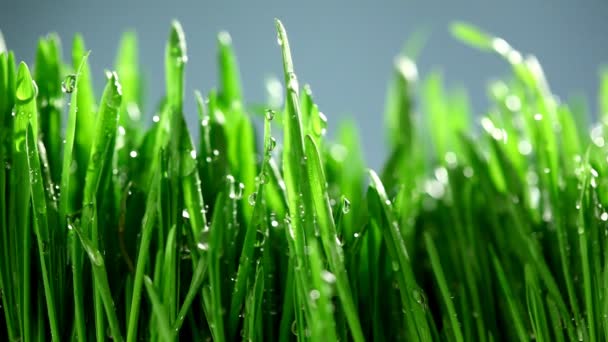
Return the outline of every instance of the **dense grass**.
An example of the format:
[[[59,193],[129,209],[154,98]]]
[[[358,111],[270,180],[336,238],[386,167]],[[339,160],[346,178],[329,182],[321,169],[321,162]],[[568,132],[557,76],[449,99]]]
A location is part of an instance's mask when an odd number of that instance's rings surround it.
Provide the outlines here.
[[[387,341],[608,340],[608,212],[608,169],[605,125],[608,121],[608,72],[603,73],[600,88],[600,123],[590,126],[591,115],[580,102],[562,103],[552,95],[537,59],[523,56],[504,41],[459,22],[451,27],[454,35],[468,44],[501,57],[512,66],[512,76],[489,84],[490,107],[483,117],[473,116],[462,91],[445,90],[440,73],[432,73],[419,83],[414,61],[405,54],[397,57],[386,103],[387,133],[391,155],[380,173],[365,169],[354,123],[340,125],[335,143],[325,138],[327,120],[314,102],[309,85],[299,86],[283,24],[276,22],[284,69],[284,93],[271,92],[266,107],[249,108],[242,97],[237,63],[228,33],[218,34],[219,86],[204,96],[197,92],[199,141],[193,141],[184,119],[184,77],[187,58],[185,38],[178,22],[172,25],[166,49],[166,95],[153,118],[142,114],[142,83],[134,34],[126,34],[100,100],[95,97],[83,38],[75,36],[70,66],[63,63],[58,37],[51,35],[40,40],[32,74],[25,63],[16,64],[12,51],[0,54],[0,340],[171,340],[222,341],[245,340]],[[264,121],[263,132],[256,132],[254,121]],[[421,106],[414,105],[415,93],[421,94]]]

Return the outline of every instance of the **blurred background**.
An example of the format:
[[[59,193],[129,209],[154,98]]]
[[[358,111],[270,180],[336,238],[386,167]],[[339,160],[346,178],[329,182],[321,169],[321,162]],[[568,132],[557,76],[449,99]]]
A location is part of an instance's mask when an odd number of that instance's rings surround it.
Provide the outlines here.
[[[164,92],[164,47],[172,18],[180,20],[186,32],[188,51],[186,113],[191,124],[195,121],[193,90],[199,89],[206,93],[216,85],[216,34],[224,29],[231,34],[239,60],[244,91],[248,103],[259,103],[265,100],[265,79],[272,74],[281,77],[282,68],[273,20],[277,16],[286,25],[300,83],[310,83],[316,101],[329,120],[328,130],[331,137],[341,119],[352,118],[360,129],[367,164],[378,169],[386,156],[383,112],[386,87],[391,74],[393,60],[408,38],[416,32],[425,32],[428,38],[418,58],[419,73],[421,77],[436,69],[441,69],[448,86],[464,86],[468,90],[475,113],[482,113],[486,105],[486,85],[489,80],[506,75],[510,69],[498,57],[476,51],[454,40],[448,32],[449,22],[462,19],[504,38],[523,53],[536,55],[543,66],[553,92],[563,99],[582,93],[595,111],[599,67],[608,60],[608,2],[600,0],[570,1],[418,1],[328,1],[318,0],[296,1],[200,1],[114,0],[96,1],[62,0],[49,1],[19,0],[0,0],[0,27],[8,47],[15,51],[18,59],[32,63],[38,38],[53,30],[61,36],[65,58],[70,57],[71,41],[74,32],[81,32],[91,53],[90,59],[97,92],[104,82],[103,69],[112,68],[122,31],[132,29],[138,33],[141,64],[148,84],[145,113],[150,118],[157,102]]]

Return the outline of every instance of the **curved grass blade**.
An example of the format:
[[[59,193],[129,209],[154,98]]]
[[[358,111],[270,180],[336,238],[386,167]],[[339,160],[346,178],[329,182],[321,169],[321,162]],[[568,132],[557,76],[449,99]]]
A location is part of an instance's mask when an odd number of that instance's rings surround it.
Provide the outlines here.
[[[194,271],[192,277],[191,283],[188,289],[186,296],[178,313],[177,318],[172,327],[174,332],[177,334],[181,328],[187,315],[190,308],[196,296],[199,292],[206,275],[208,264],[206,258],[200,258]]]
[[[100,237],[97,216],[98,209],[97,202],[97,195],[101,185],[106,181],[103,177],[108,177],[113,153],[118,119],[118,112],[121,101],[121,88],[116,73],[109,73],[107,84],[102,97],[99,113],[96,121],[95,134],[93,138],[88,162],[83,194],[83,212],[81,220],[83,233],[92,243],[94,248],[98,249]],[[97,284],[101,280],[96,278],[103,276],[107,277],[104,266],[104,272],[98,271],[93,273],[95,316],[97,337],[102,339],[105,334],[102,301],[105,289],[101,289]]]
[[[59,38],[56,34],[51,34],[45,38],[42,38],[39,42],[36,58],[34,76],[38,89],[38,94],[37,98],[40,118],[40,127],[41,137],[49,157],[48,163],[52,174],[52,180],[58,183],[60,175],[59,170],[61,146],[62,144],[61,131],[62,97],[62,75],[61,46]]]
[[[518,304],[519,304],[511,289],[510,283],[506,276],[500,261],[492,249],[490,251],[492,261],[500,287],[504,295],[504,299],[506,302],[513,325],[515,329],[515,333],[518,338],[523,341],[528,339],[528,335],[522,319],[521,309]]]
[[[149,297],[152,303],[153,310],[156,316],[156,321],[158,325],[158,330],[163,341],[173,341],[174,339],[170,329],[169,321],[169,317],[165,306],[158,295],[153,283],[151,279],[147,276],[145,276],[144,281],[145,286]]]
[[[220,269],[220,259],[222,251],[222,241],[225,228],[224,215],[224,211],[227,205],[228,197],[223,191],[217,197],[216,204],[211,222],[210,235],[208,244],[209,260],[209,276],[211,293],[210,302],[211,306],[207,308],[212,318],[211,320],[212,324],[211,328],[213,333],[214,341],[222,342],[226,340],[226,336],[224,326],[222,303],[222,281]]]
[[[344,262],[344,253],[338,239],[334,220],[329,201],[329,197],[326,186],[326,181],[317,147],[312,137],[308,134],[305,139],[307,160],[308,160],[307,166],[312,196],[315,208],[316,217],[324,250],[327,257],[330,269],[334,273],[336,280],[336,286],[340,300],[352,334],[354,341],[364,341],[364,337],[358,317],[351,290]]]
[[[139,323],[139,315],[141,307],[141,295],[145,272],[145,267],[150,255],[150,251],[149,247],[153,236],[152,235],[157,219],[158,208],[159,172],[156,170],[152,180],[151,190],[148,195],[146,203],[146,207],[144,217],[142,223],[142,233],[138,252],[131,299],[130,310],[127,323],[127,342],[133,342],[137,340],[137,330]]]
[[[21,305],[19,309],[21,332],[22,340],[30,340],[33,329],[31,325],[30,317],[33,317],[32,308],[31,256],[32,238],[32,233],[30,229],[30,196],[29,175],[26,150],[26,132],[28,124],[31,124],[34,139],[38,139],[38,113],[35,99],[36,93],[35,87],[26,63],[21,62],[18,69],[15,93],[15,117],[13,129],[13,160],[11,183],[11,197],[10,202],[12,206],[11,211],[13,220],[9,223],[15,233],[13,242],[16,246],[20,245],[22,249],[17,251],[18,269],[20,271],[22,284],[19,288],[19,298]]]
[[[269,119],[267,118],[264,125],[264,146],[262,168],[258,179],[262,180],[258,184],[257,190],[251,198],[247,197],[247,201],[254,200],[252,215],[244,238],[242,250],[239,260],[239,264],[231,301],[229,314],[228,331],[234,339],[237,335],[237,328],[239,320],[239,316],[247,290],[247,282],[250,277],[252,267],[254,264],[254,250],[258,228],[263,222],[265,214],[265,206],[264,199],[269,170],[268,165],[273,147],[273,139],[271,133],[271,124]]]
[[[0,138],[0,159],[0,197],[3,201],[0,205],[0,244],[2,249],[0,261],[0,288],[3,294],[3,307],[4,317],[8,338],[12,340],[17,339],[19,328],[18,324],[19,316],[17,312],[17,304],[20,300],[17,287],[13,285],[17,279],[10,274],[11,266],[19,269],[19,261],[16,254],[18,246],[14,242],[14,236],[18,233],[14,228],[11,212],[13,195],[5,195],[13,190],[10,171],[5,167],[12,164],[13,147],[11,138],[13,137],[13,123],[12,116],[15,99],[15,88],[16,72],[13,52],[2,52],[0,56]]]
[[[72,59],[73,69],[78,70],[79,77],[77,98],[78,108],[77,107],[79,120],[76,121],[76,127],[75,144],[74,148],[75,152],[76,168],[80,184],[75,187],[83,187],[93,138],[95,133],[96,111],[97,111],[90,69],[88,63],[83,64],[81,69],[82,58],[90,54],[85,48],[83,36],[77,34],[73,39],[72,48]],[[82,194],[78,193],[77,201],[81,199]]]
[[[30,188],[31,198],[34,216],[34,228],[37,239],[44,293],[52,340],[59,341],[61,337],[59,330],[59,325],[55,297],[55,291],[54,287],[55,283],[51,282],[50,268],[51,264],[50,249],[52,245],[51,235],[49,231],[48,223],[46,198],[42,178],[37,142],[34,137],[31,125],[28,125],[26,132],[26,146],[30,179]]]
[[[423,340],[431,340],[431,334],[423,307],[419,302],[422,289],[417,285],[409,258],[408,253],[396,220],[393,215],[389,206],[391,202],[389,200],[383,185],[375,172],[369,169],[370,180],[371,178],[370,189],[368,192],[368,200],[372,221],[382,233],[390,258],[398,264],[399,273],[396,275],[400,290],[403,307],[407,310],[412,310],[412,318],[408,313],[406,316],[407,326],[410,331],[411,337]]]
[[[84,235],[77,226],[73,226],[87,255],[91,263],[96,284],[96,292],[101,298],[109,324],[112,338],[116,341],[123,341],[120,331],[120,328],[117,317],[111,291],[108,280],[107,273],[103,256],[91,240]],[[105,337],[105,330],[103,333]]]
[[[82,57],[74,79],[75,86],[71,96],[67,125],[65,129],[65,141],[63,153],[63,158],[61,174],[60,189],[61,195],[59,201],[59,227],[65,228],[69,225],[68,220],[68,216],[74,213],[78,207],[76,195],[78,191],[77,188],[80,181],[77,174],[72,167],[77,161],[77,157],[74,152],[75,147],[78,116],[79,99],[82,99],[78,95],[80,84],[80,73],[83,67],[87,63],[88,53]],[[82,272],[82,265],[81,250],[79,244],[75,243],[70,243],[69,247],[72,269],[72,275],[74,306],[74,321],[76,328],[76,334],[80,342],[85,341],[86,337],[84,305],[83,303]]]
[[[439,287],[441,296],[445,305],[455,340],[460,342],[464,341],[463,335],[458,320],[456,310],[453,303],[440,261],[438,252],[432,239],[428,233],[425,233],[424,237],[425,241],[425,245],[429,256],[434,275],[436,279],[438,287]]]

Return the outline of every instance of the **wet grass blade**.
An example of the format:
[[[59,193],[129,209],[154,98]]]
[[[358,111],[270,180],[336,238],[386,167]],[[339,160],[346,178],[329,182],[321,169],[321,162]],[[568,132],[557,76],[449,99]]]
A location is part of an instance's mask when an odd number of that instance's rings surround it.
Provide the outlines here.
[[[55,288],[56,283],[51,282],[50,266],[51,267],[50,247],[53,243],[48,225],[46,198],[43,181],[37,144],[35,140],[31,125],[28,125],[26,132],[26,147],[30,179],[30,189],[32,204],[34,215],[34,229],[37,240],[38,249],[46,306],[52,339],[56,341],[61,339],[57,314]]]
[[[138,251],[134,278],[132,292],[130,308],[127,324],[127,342],[132,342],[137,340],[137,330],[139,323],[139,315],[141,308],[141,295],[145,273],[145,268],[150,258],[150,251],[149,247],[152,239],[153,230],[157,223],[158,200],[159,176],[158,170],[155,177],[152,180],[152,187],[147,199],[144,217],[142,223],[142,234]]]
[[[457,315],[444,274],[435,245],[430,235],[428,233],[424,235],[426,248],[429,254],[431,264],[436,280],[438,286],[440,290],[441,296],[445,305],[451,326],[455,341],[464,341]]]
[[[17,75],[15,95],[15,119],[13,129],[13,151],[12,162],[13,178],[11,178],[11,193],[14,197],[9,200],[12,205],[10,212],[16,213],[12,216],[12,222],[8,223],[15,234],[13,244],[22,246],[16,256],[19,273],[21,276],[22,286],[19,291],[19,299],[21,303],[19,311],[21,330],[21,335],[24,340],[29,340],[33,330],[29,317],[33,317],[32,308],[31,256],[32,240],[32,232],[30,228],[30,197],[29,174],[26,149],[26,134],[27,126],[31,123],[34,139],[38,138],[38,127],[37,120],[38,113],[35,100],[36,92],[29,70],[25,63],[20,63]]]
[[[91,240],[86,237],[76,226],[74,228],[86,253],[91,263],[96,284],[96,293],[98,293],[101,298],[109,324],[112,339],[116,341],[122,341],[122,338],[119,324],[111,291],[108,280],[107,272],[103,256]],[[103,334],[105,337],[105,330]]]
[[[311,136],[307,135],[305,139],[307,159],[307,166],[313,200],[323,248],[329,264],[329,268],[336,278],[336,286],[341,303],[350,328],[354,341],[363,341],[364,337],[357,314],[351,291],[344,261],[344,253],[339,241],[326,187],[326,182],[317,146]]]
[[[169,317],[167,311],[160,298],[156,290],[152,281],[149,277],[145,276],[144,279],[144,283],[149,297],[152,303],[153,310],[155,314],[157,319],[159,335],[163,341],[173,341],[174,339],[170,329],[169,321]]]

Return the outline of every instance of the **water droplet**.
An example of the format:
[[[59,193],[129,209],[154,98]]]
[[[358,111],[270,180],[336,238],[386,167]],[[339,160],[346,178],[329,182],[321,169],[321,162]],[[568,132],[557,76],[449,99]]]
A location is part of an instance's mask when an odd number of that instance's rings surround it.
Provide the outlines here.
[[[238,185],[235,191],[234,196],[235,194],[235,199],[239,200],[240,199],[243,197],[244,189],[245,189],[245,185],[242,183],[238,183]]]
[[[603,212],[600,216],[600,219],[603,221],[608,221],[608,214],[607,212]]]
[[[320,292],[318,290],[314,289],[312,290],[311,290],[309,294],[310,298],[314,301],[318,300],[320,297]]]
[[[267,184],[268,182],[268,177],[266,173],[265,172],[261,172],[258,178],[259,184]]]
[[[412,295],[415,301],[419,304],[424,304],[424,298],[421,292],[417,290],[413,290]]]
[[[291,325],[291,331],[293,335],[298,336],[297,328],[297,324],[296,320],[294,320]]]
[[[313,129],[314,133],[318,136],[322,136],[326,134],[327,126],[327,118],[322,112],[318,112],[318,116],[315,118],[313,118]]]
[[[457,157],[455,153],[450,151],[445,154],[444,158],[447,164],[450,168],[452,168],[456,167],[458,162]]]
[[[359,238],[360,234],[359,233],[355,233],[353,234],[354,238]]]
[[[137,151],[133,150],[131,152],[130,150],[129,156],[132,158],[136,158],[138,155]]]
[[[66,76],[61,85],[61,88],[64,93],[71,93],[75,90],[76,84],[76,75],[72,74]]]
[[[26,141],[25,132],[19,132],[15,137],[15,145],[16,151],[20,152],[25,151],[25,143]]]
[[[474,175],[474,171],[471,167],[467,166],[463,168],[463,174],[466,178],[470,178]]]
[[[255,192],[251,194],[248,198],[248,203],[253,206],[254,204],[255,206],[257,196],[257,192]]]
[[[266,238],[266,234],[264,232],[260,230],[256,230],[256,242],[254,246],[258,248],[263,247],[263,246],[265,243]]]
[[[274,119],[275,115],[275,111],[271,109],[267,109],[269,110],[266,110],[265,115],[266,120],[271,121]]]
[[[518,112],[521,108],[521,103],[520,98],[514,95],[508,95],[505,100],[505,104],[508,109],[513,112]]]
[[[276,228],[279,226],[279,222],[277,220],[273,219],[271,222],[271,227]]]
[[[350,211],[351,205],[350,201],[345,197],[343,197],[343,203],[342,210],[343,214],[347,214]]]
[[[541,121],[543,119],[543,115],[540,113],[536,113],[533,118],[534,118],[535,121]]]
[[[323,270],[321,273],[321,277],[326,283],[331,284],[335,283],[336,282],[336,278],[334,274],[326,270]]]
[[[152,119],[154,123],[158,123],[160,121],[160,117],[158,115],[154,115],[152,118]]]
[[[209,227],[205,227],[200,233],[199,240],[197,244],[197,248],[202,251],[208,251],[209,247],[209,243],[208,243],[210,235],[210,231]]]
[[[197,155],[196,150],[195,151],[194,149],[190,151],[190,157],[195,160],[196,160]]]
[[[182,212],[182,217],[186,219],[189,219],[190,217],[189,213],[188,213],[187,209],[183,209]]]
[[[26,78],[22,78],[18,80],[16,91],[15,94],[18,101],[23,103],[31,100],[36,94],[36,89],[34,85],[35,83],[30,79]],[[31,82],[28,85],[28,80]]]
[[[283,41],[280,34],[279,36],[278,34],[277,39],[277,43],[280,47],[281,46],[283,45]]]
[[[599,174],[597,170],[593,168],[590,168],[590,172],[593,177],[599,177]]]
[[[530,142],[526,140],[522,140],[518,142],[518,148],[519,152],[523,155],[529,155],[532,151],[532,146]]]
[[[397,272],[398,270],[399,272],[399,264],[395,261],[394,261],[391,263],[393,271]]]
[[[269,145],[268,148],[268,152],[272,152],[276,147],[276,139],[274,137],[270,137]]]

